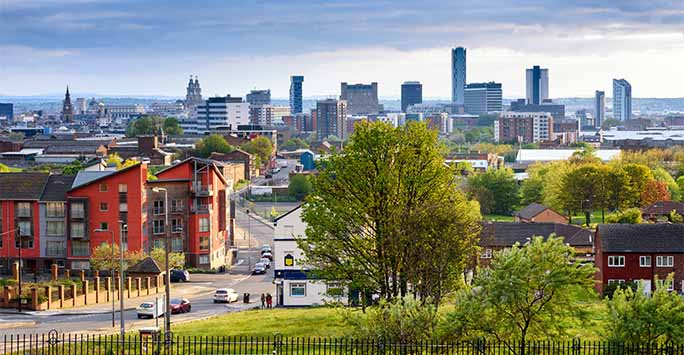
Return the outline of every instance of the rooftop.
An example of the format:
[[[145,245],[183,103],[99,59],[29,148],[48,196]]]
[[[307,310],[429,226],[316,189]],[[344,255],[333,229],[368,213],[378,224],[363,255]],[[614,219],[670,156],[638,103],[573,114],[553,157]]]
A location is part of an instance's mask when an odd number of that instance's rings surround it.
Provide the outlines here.
[[[669,253],[684,253],[684,224],[657,223],[653,224],[600,224],[597,230],[600,238],[602,251],[610,253],[619,252]]]
[[[527,162],[539,162],[556,161],[567,160],[579,149],[519,149],[516,158],[516,163]],[[618,157],[622,150],[616,149],[612,149],[608,150],[605,149],[601,150],[596,150],[594,155],[605,162]]]
[[[17,172],[15,173],[0,173],[0,200],[39,200],[41,196],[46,183],[48,180],[49,174],[40,172]]]
[[[485,222],[480,235],[480,245],[484,246],[505,247],[510,247],[516,243],[525,244],[531,238],[535,236],[540,236],[546,238],[552,234],[564,238],[565,243],[574,246],[592,246],[592,231],[577,226],[558,223],[527,223],[505,222]]]

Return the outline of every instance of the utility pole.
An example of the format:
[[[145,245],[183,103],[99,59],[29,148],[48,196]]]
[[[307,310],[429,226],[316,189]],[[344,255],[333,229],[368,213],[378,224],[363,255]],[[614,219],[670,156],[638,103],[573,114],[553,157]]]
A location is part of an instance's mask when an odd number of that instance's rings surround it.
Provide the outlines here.
[[[125,347],[125,328],[124,305],[124,260],[123,253],[124,255],[123,244],[123,237],[124,229],[127,229],[127,225],[125,223],[121,223],[120,233],[119,240],[120,256],[119,260],[120,264],[119,281],[119,290],[120,312],[120,336],[121,348],[120,346],[121,355],[124,355]]]
[[[21,253],[23,245],[22,246],[22,241],[20,228],[15,228],[15,238],[19,241],[18,246],[18,260],[19,258],[18,267],[18,290],[19,294],[18,303],[18,312],[21,313],[22,311],[22,257]]]
[[[170,275],[169,268],[170,236],[170,231],[168,207],[168,189],[160,187],[156,187],[152,189],[156,193],[164,191],[165,226],[165,277],[164,275],[165,283],[165,321],[164,319],[165,327],[164,333],[165,343],[165,347],[169,349],[171,341],[171,327],[170,290]]]

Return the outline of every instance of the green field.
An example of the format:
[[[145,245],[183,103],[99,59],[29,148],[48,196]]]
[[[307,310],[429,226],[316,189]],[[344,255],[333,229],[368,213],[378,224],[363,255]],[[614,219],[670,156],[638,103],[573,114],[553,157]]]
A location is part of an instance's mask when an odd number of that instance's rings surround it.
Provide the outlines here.
[[[514,218],[510,215],[505,215],[490,214],[486,215],[483,215],[483,219],[486,221],[490,221],[495,222],[493,221],[500,222],[513,222]]]

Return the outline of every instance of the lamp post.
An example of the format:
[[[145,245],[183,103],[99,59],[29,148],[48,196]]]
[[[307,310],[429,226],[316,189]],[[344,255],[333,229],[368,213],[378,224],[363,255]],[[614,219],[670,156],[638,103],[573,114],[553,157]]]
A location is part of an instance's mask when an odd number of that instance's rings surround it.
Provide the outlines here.
[[[17,238],[19,242],[18,245],[18,257],[19,261],[18,266],[18,291],[19,295],[18,300],[18,312],[21,313],[22,311],[22,257],[21,253],[23,245],[22,244],[21,232],[20,228],[15,228],[15,238]]]
[[[120,247],[119,260],[120,274],[119,281],[119,290],[120,312],[120,332],[121,350],[121,354],[123,355],[125,350],[125,328],[124,305],[124,273],[123,240],[123,235],[124,229],[127,229],[127,224],[120,222],[121,226],[119,236],[119,243]]]
[[[155,187],[152,189],[155,193],[164,192],[165,223],[165,277],[165,320],[164,318],[165,326],[164,336],[165,338],[165,345],[170,346],[170,338],[171,334],[170,330],[171,326],[170,318],[171,314],[170,309],[170,286],[169,263],[169,231],[170,227],[169,224],[168,201],[168,192],[166,188],[160,187]]]
[[[96,229],[95,232],[109,232],[111,235],[111,249],[110,274],[111,280],[110,285],[110,289],[112,308],[112,328],[116,327],[115,326],[115,302],[114,271],[115,255],[114,248],[115,244],[114,237],[114,230]],[[120,247],[120,254],[121,252],[121,245]]]

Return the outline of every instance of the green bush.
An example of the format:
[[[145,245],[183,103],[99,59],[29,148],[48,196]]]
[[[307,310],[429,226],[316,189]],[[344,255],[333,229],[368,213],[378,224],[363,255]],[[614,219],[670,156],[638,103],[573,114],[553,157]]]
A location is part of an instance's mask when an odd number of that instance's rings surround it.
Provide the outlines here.
[[[638,208],[630,208],[622,211],[618,211],[607,216],[606,217],[606,223],[615,223],[636,224],[643,223],[641,212]]]

